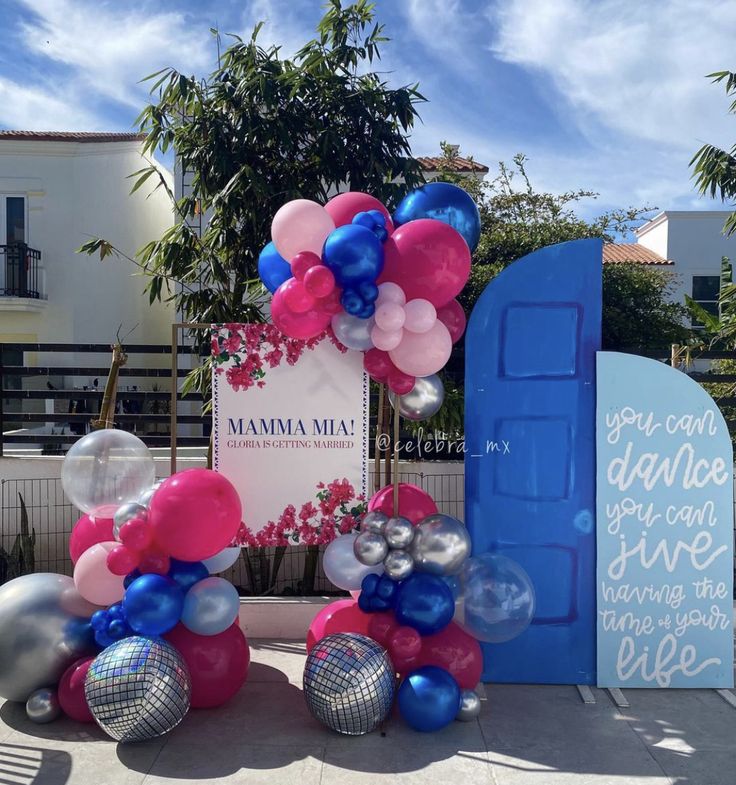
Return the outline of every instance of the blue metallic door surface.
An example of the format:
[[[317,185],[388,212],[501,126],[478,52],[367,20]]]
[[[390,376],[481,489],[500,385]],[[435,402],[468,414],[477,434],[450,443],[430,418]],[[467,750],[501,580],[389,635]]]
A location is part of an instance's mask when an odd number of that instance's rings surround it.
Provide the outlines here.
[[[536,590],[537,610],[531,626],[519,637],[503,644],[484,644],[484,680],[504,682],[595,684],[595,557],[595,352],[600,349],[602,241],[593,238],[546,247],[515,262],[490,283],[472,311],[466,339],[465,430],[466,522],[472,536],[474,554],[496,550],[518,561],[528,571]]]

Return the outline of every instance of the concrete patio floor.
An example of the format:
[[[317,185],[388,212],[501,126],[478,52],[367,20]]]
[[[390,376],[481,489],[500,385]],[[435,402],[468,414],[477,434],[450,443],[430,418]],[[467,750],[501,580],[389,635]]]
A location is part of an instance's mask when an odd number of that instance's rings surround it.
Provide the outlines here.
[[[28,722],[22,704],[5,703],[0,706],[0,785],[169,785],[202,782],[286,785],[375,785],[376,781],[446,785],[586,785],[687,783],[691,785],[734,785],[736,781],[736,711],[713,690],[683,691],[627,690],[630,709],[617,709],[605,691],[593,689],[597,704],[584,705],[574,687],[490,685],[479,722],[455,723],[437,734],[416,734],[395,715],[381,731],[357,738],[343,737],[320,726],[308,715],[300,686],[305,650],[302,642],[252,640],[252,663],[248,682],[236,698],[221,709],[192,711],[180,726],[162,739],[135,745],[117,745],[93,725],[80,725],[65,718],[44,727]]]

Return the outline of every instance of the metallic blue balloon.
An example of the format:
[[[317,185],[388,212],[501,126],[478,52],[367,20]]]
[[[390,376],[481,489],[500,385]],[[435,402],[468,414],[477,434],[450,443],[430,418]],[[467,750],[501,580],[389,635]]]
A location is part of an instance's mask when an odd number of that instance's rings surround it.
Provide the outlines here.
[[[346,312],[350,315],[358,317],[361,312],[366,306],[366,305],[357,291],[349,288],[344,290],[341,296],[341,304]]]
[[[336,229],[328,236],[323,249],[323,262],[333,273],[338,284],[342,287],[355,287],[363,282],[375,282],[383,269],[384,259],[383,245],[372,231],[364,226],[356,224],[347,224]]]
[[[398,702],[400,713],[409,726],[420,732],[430,732],[439,730],[453,722],[460,708],[461,702],[461,693],[458,683],[448,671],[435,666],[424,666],[409,674],[402,683],[398,692]]]
[[[145,636],[157,636],[169,631],[177,624],[181,617],[184,604],[184,594],[179,585],[171,578],[156,574],[145,574],[134,581],[127,589],[123,599],[123,606],[128,624],[135,632]]]
[[[171,559],[171,565],[168,574],[180,587],[184,594],[199,581],[209,577],[209,572],[207,568],[201,561],[195,562],[188,562],[175,559]]]
[[[449,624],[455,612],[455,605],[452,591],[440,577],[425,573],[416,572],[400,584],[395,604],[395,615],[400,624],[412,627],[422,635],[430,635],[441,630]]]
[[[96,632],[107,629],[107,626],[109,622],[108,614],[106,610],[97,610],[91,615],[90,622],[91,628]]]
[[[258,273],[264,285],[271,293],[275,292],[281,284],[290,278],[293,277],[289,263],[280,256],[276,250],[273,242],[269,242],[260,253],[258,263]]]
[[[466,191],[453,184],[441,182],[432,182],[412,191],[402,200],[393,216],[394,223],[399,226],[413,220],[425,218],[438,220],[451,226],[461,234],[472,252],[477,247],[480,236],[480,216],[477,206]]]

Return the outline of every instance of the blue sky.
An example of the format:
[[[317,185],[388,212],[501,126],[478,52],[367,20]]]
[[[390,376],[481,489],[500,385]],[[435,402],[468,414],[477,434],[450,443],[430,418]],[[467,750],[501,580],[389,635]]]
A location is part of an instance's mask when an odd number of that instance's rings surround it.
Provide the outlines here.
[[[600,200],[585,209],[591,214],[607,207],[653,205],[663,209],[708,209],[714,206],[693,193],[687,164],[703,140],[729,146],[736,136],[736,125],[721,87],[710,84],[704,74],[736,66],[732,54],[736,31],[736,4],[730,0],[457,0],[378,0],[378,14],[393,41],[384,46],[382,66],[392,84],[417,83],[430,102],[420,108],[423,120],[411,139],[417,155],[436,153],[441,139],[461,145],[461,150],[492,167],[519,151],[528,155],[531,177],[538,187],[555,191],[584,188],[600,192]],[[167,65],[202,76],[212,69],[216,54],[209,27],[246,36],[257,19],[266,21],[261,41],[279,43],[291,53],[310,36],[321,13],[321,0],[114,0],[3,0],[3,45],[0,49],[0,127],[39,130],[128,130],[146,99],[146,88],[136,83],[141,77]]]

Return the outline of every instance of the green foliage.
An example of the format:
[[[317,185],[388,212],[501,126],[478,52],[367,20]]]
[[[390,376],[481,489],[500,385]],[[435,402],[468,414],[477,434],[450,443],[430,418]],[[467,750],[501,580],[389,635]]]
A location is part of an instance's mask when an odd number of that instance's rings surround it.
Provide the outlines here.
[[[697,189],[701,194],[727,201],[736,200],[736,143],[728,151],[711,144],[704,144],[695,154],[690,162]],[[715,83],[725,82],[725,92],[727,97],[733,98],[728,110],[732,114],[736,114],[736,73],[728,71],[721,71],[706,75]],[[726,220],[723,231],[729,236],[736,231],[736,213],[732,213]]]
[[[35,552],[36,534],[34,528],[29,532],[29,523],[27,509],[22,495],[18,493],[20,508],[20,531],[16,536],[14,543],[9,554],[4,548],[0,547],[0,584],[26,574],[33,573],[35,568]]]

